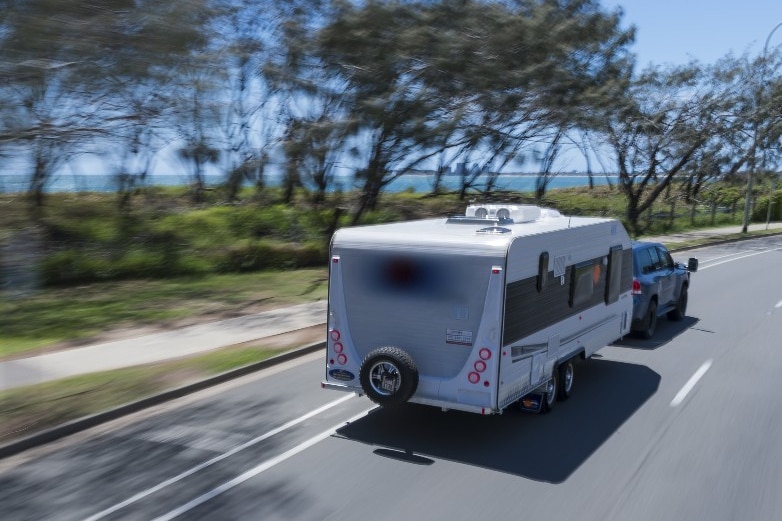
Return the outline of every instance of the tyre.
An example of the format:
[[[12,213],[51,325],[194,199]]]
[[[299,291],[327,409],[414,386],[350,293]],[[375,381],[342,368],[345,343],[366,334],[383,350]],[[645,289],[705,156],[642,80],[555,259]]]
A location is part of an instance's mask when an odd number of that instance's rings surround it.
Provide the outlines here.
[[[575,371],[575,365],[572,359],[561,363],[558,369],[558,388],[557,399],[560,401],[566,401],[572,394]]]
[[[642,338],[649,339],[653,337],[656,330],[657,320],[657,300],[651,300],[648,308],[647,313],[646,323],[644,329],[640,330],[639,334]]]
[[[558,393],[559,381],[558,371],[555,369],[551,379],[548,383],[545,393],[543,395],[543,402],[539,413],[544,414],[551,411],[555,405]]]
[[[406,402],[414,393],[417,387],[419,376],[417,368],[411,356],[401,349],[394,347],[382,347],[372,351],[367,355],[362,363],[359,374],[361,386],[365,394],[374,402],[383,406],[391,406]]]
[[[680,295],[675,308],[667,313],[668,319],[676,321],[681,321],[685,317],[686,313],[687,306],[688,300],[688,289],[686,285],[683,285],[680,291]]]

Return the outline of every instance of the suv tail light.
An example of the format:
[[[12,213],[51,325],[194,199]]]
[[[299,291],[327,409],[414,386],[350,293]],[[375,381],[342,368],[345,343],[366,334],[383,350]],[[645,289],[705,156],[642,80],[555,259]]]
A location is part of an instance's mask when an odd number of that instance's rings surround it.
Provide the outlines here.
[[[641,285],[638,279],[634,278],[633,280],[632,287],[632,294],[635,295],[640,295],[642,292]]]

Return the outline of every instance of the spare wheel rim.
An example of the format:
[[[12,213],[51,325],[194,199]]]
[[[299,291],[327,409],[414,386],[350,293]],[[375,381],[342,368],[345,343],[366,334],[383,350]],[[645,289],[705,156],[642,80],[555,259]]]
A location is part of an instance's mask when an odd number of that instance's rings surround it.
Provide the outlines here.
[[[371,366],[369,373],[369,383],[374,391],[380,395],[385,396],[391,396],[399,390],[401,383],[401,377],[400,372],[394,364],[387,361],[378,361]]]

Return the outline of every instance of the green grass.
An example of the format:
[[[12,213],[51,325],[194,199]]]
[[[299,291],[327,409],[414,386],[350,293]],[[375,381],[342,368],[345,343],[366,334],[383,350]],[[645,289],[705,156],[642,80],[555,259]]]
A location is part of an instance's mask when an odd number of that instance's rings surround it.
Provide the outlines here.
[[[29,295],[0,301],[0,314],[3,318],[3,334],[0,338],[0,357],[27,352],[54,344],[89,340],[113,329],[149,326],[164,327],[185,319],[214,319],[228,315],[241,314],[262,309],[325,299],[327,288],[327,269],[323,268],[288,271],[274,271],[240,274],[209,275],[196,278],[158,279],[99,283],[67,288],[46,288]]]

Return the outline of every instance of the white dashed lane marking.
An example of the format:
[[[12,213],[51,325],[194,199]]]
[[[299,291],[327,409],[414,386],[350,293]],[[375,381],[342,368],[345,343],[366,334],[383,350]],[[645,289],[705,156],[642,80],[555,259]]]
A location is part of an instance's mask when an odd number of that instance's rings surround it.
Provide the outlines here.
[[[675,407],[681,404],[686,397],[692,390],[709,369],[712,363],[712,359],[709,359],[698,369],[672,400],[670,404],[671,407]]]

